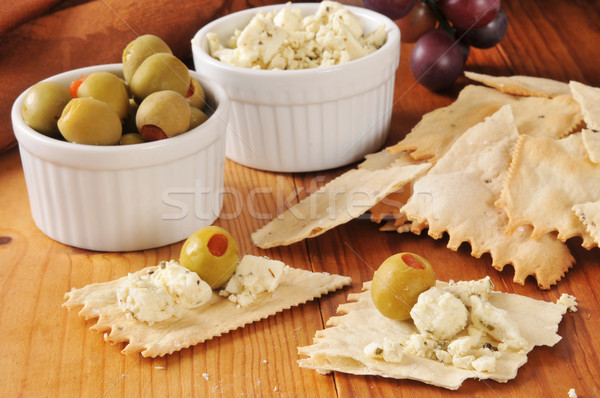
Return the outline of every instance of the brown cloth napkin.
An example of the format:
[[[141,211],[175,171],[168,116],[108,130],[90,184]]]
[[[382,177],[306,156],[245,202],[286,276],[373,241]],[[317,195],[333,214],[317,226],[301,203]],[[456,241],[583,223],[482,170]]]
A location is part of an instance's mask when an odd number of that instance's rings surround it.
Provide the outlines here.
[[[0,19],[0,152],[16,145],[10,115],[12,104],[19,94],[33,84],[52,75],[76,68],[100,64],[121,62],[121,55],[125,45],[139,35],[151,33],[161,37],[171,48],[176,56],[185,61],[191,58],[191,39],[198,30],[207,23],[221,16],[243,9],[283,2],[274,0],[107,0],[20,0],[1,7]]]

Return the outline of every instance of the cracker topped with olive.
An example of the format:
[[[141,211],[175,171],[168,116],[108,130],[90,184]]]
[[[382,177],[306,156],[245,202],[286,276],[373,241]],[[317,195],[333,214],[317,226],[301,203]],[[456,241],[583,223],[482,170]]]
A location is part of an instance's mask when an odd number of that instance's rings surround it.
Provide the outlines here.
[[[468,378],[485,379],[506,382],[516,377],[518,369],[526,363],[528,353],[537,346],[553,346],[562,338],[557,333],[559,323],[567,310],[575,311],[577,307],[569,308],[570,303],[576,304],[575,298],[568,295],[555,303],[532,299],[524,296],[496,291],[490,276],[477,280],[443,282],[436,279],[431,263],[415,253],[398,253],[385,260],[375,272],[372,281],[363,283],[363,292],[350,294],[347,302],[338,307],[338,314],[327,322],[327,328],[318,332],[310,345],[298,348],[298,353],[306,357],[299,360],[300,367],[314,369],[323,374],[335,371],[352,374],[380,376],[399,379],[410,379],[445,388],[455,390]]]
[[[25,95],[22,110],[23,119],[31,128],[47,136],[75,143],[93,145],[128,145],[172,137],[183,133],[203,123],[209,117],[205,112],[205,93],[199,82],[191,76],[186,65],[174,55],[167,44],[157,36],[148,34],[139,37],[128,44],[122,53],[123,77],[107,72],[95,72],[74,81],[68,87],[52,82],[41,82],[31,87]]]
[[[352,279],[345,276],[310,271],[292,267],[280,261],[248,254],[240,256],[237,244],[229,232],[219,226],[208,226],[193,233],[182,245],[179,260],[163,261],[156,266],[147,267],[116,280],[88,285],[68,292],[63,306],[69,309],[78,306],[84,306],[79,315],[86,319],[99,318],[92,330],[105,331],[104,338],[109,343],[127,343],[122,353],[141,352],[141,356],[152,357],[165,355],[205,341],[319,297],[350,284]]]

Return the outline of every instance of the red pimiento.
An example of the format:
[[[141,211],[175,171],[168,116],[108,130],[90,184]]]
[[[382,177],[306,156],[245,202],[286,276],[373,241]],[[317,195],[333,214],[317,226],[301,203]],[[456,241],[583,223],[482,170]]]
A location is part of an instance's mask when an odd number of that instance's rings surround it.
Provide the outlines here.
[[[207,246],[211,254],[217,257],[221,257],[227,250],[228,244],[228,239],[225,235],[221,234],[215,234],[208,240]]]
[[[77,98],[77,92],[80,86],[87,77],[82,75],[80,78],[74,81],[73,80],[69,86],[69,91],[73,97],[73,98]]]
[[[144,125],[141,129],[140,133],[145,140],[148,141],[154,141],[162,139],[168,138],[162,129],[154,125]]]

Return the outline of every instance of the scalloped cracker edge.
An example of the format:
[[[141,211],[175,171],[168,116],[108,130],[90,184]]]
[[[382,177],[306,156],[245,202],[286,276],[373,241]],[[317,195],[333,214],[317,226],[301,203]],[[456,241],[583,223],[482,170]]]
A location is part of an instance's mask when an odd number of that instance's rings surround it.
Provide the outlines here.
[[[550,79],[530,76],[517,75],[509,76],[495,76],[468,71],[463,72],[467,78],[498,90],[504,93],[523,96],[532,96],[552,98],[561,95],[567,95],[571,93],[568,83],[566,83]]]
[[[499,110],[503,105],[510,105],[513,111],[515,123],[520,133],[534,136],[544,136],[558,139],[566,136],[575,130],[580,126],[583,119],[581,108],[571,95],[561,95],[550,99],[541,97],[525,97],[506,94],[492,88],[476,85],[467,85],[459,94],[457,99],[450,106],[439,108],[426,114],[404,139],[387,149],[391,154],[407,150],[412,157],[419,160],[426,159],[434,163],[449,150],[457,139],[468,129]]]
[[[573,97],[581,106],[583,113],[583,118],[588,128],[593,130],[600,131],[600,88],[585,85],[575,81],[571,81],[569,84]]]
[[[252,233],[252,241],[261,248],[269,248],[282,245],[287,245],[317,236],[335,227],[360,216],[370,209],[384,197],[424,174],[432,166],[428,163],[421,164],[393,166],[386,169],[370,170],[366,168],[354,169],[347,171],[278,216],[260,229]]]
[[[589,158],[592,162],[596,164],[600,164],[600,131],[596,130],[588,129],[583,129],[582,132],[583,143],[587,152]]]
[[[428,235],[438,240],[447,232],[449,236],[448,249],[457,250],[464,241],[471,245],[471,255],[479,259],[484,253],[491,253],[493,267],[500,271],[509,263],[515,270],[514,281],[523,285],[528,275],[535,275],[539,288],[547,289],[561,279],[575,262],[566,245],[550,234],[541,236],[539,241],[531,240],[531,227],[522,227],[512,235],[504,234],[508,221],[506,213],[494,205],[500,196],[503,181],[511,160],[511,154],[519,137],[512,115],[511,108],[507,105],[490,117],[468,130],[425,176],[415,182],[412,196],[402,210],[412,222],[413,232],[421,232],[414,226],[428,225]]]
[[[589,161],[582,134],[578,133],[560,140],[555,140],[542,137],[520,137],[497,205],[505,210],[509,218],[506,233],[513,234],[520,226],[533,226],[532,238],[536,240],[551,232],[558,232],[557,238],[563,242],[573,237],[582,237],[582,247],[589,249],[597,245],[579,219],[572,211],[572,207],[577,204],[600,200],[600,166]]]
[[[577,216],[585,227],[587,231],[597,244],[600,245],[600,200],[595,202],[590,202],[574,205],[572,209]]]
[[[180,320],[171,319],[155,323],[151,327],[147,323],[127,318],[117,304],[116,289],[127,277],[107,282],[91,284],[79,289],[74,289],[65,294],[66,302],[62,305],[68,309],[84,305],[78,315],[85,319],[98,318],[97,323],[90,328],[98,332],[111,331],[103,336],[108,343],[127,343],[122,352],[126,354],[140,352],[143,357],[153,357],[162,356],[198,344],[265,318],[287,309],[294,307],[351,284],[351,278],[334,274],[320,273],[289,267],[287,272],[282,275],[279,286],[271,293],[263,293],[252,303],[246,307],[238,308],[234,303],[214,292],[212,297],[206,305],[187,311]],[[143,274],[156,267],[148,267],[137,272]]]
[[[416,329],[411,321],[396,321],[383,317],[373,305],[370,292],[370,282],[365,282],[362,293],[348,295],[348,302],[340,305],[337,311],[339,315],[328,320],[326,329],[317,332],[312,345],[298,348],[299,354],[308,357],[300,359],[297,363],[302,367],[316,370],[320,373],[328,373],[334,371],[360,375],[372,375],[398,379],[412,379],[428,384],[453,390],[458,389],[464,380],[470,378],[494,380],[500,382],[506,382],[516,377],[518,369],[527,362],[527,354],[506,350],[498,360],[495,372],[479,372],[446,365],[436,360],[420,357],[405,353],[400,362],[395,363],[369,358],[362,352],[365,346],[374,341],[383,341],[384,337],[402,344]],[[518,324],[522,335],[531,345],[532,349],[536,346],[553,346],[562,338],[557,333],[559,324],[567,310],[567,306],[533,299],[522,295],[492,292],[489,301],[495,306],[508,312],[510,317]],[[443,286],[444,282],[437,283]]]

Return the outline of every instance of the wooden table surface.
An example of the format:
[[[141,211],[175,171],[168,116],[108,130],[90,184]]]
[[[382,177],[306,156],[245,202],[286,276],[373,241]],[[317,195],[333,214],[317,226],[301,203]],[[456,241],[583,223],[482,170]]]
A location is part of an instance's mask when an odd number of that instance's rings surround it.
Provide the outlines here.
[[[437,241],[426,236],[380,232],[377,225],[365,219],[357,219],[313,239],[265,251],[252,246],[250,234],[279,212],[281,200],[296,201],[346,169],[303,174],[278,174],[253,170],[227,161],[225,186],[241,193],[240,197],[226,196],[222,216],[216,223],[230,230],[244,253],[266,255],[300,268],[349,275],[354,280],[350,287],[196,346],[165,357],[153,359],[119,353],[123,346],[105,344],[101,334],[88,330],[94,321],[85,321],[61,307],[65,293],[73,287],[115,279],[159,261],[178,257],[182,242],[156,249],[129,253],[96,253],[66,246],[50,240],[37,229],[31,217],[18,150],[0,154],[0,375],[0,397],[68,397],[207,396],[358,397],[373,396],[422,397],[469,396],[486,397],[523,396],[566,397],[570,388],[575,388],[580,397],[600,396],[600,304],[597,290],[600,285],[600,249],[584,250],[575,239],[569,243],[577,263],[557,286],[542,292],[530,277],[523,286],[512,283],[513,271],[509,265],[500,273],[491,268],[491,257],[472,258],[467,244],[455,252],[446,248],[447,239]],[[434,265],[439,280],[470,280],[490,275],[497,289],[554,302],[563,292],[577,296],[580,311],[564,315],[558,333],[564,338],[554,347],[535,348],[515,379],[505,384],[489,381],[467,380],[458,391],[449,391],[410,381],[340,374],[324,375],[297,366],[297,347],[311,344],[315,332],[321,329],[350,292],[357,292],[386,257],[401,251],[415,252],[428,258]],[[470,70],[494,74],[525,74],[600,86],[600,6],[597,1],[573,0],[502,1],[509,18],[508,34],[497,48],[472,51],[466,68]],[[453,90],[443,95],[431,93],[415,83],[407,65],[412,45],[403,45],[396,83],[396,96],[389,145],[401,139],[424,113],[450,103],[467,81],[461,79]],[[245,201],[256,187],[261,189],[252,202]]]

